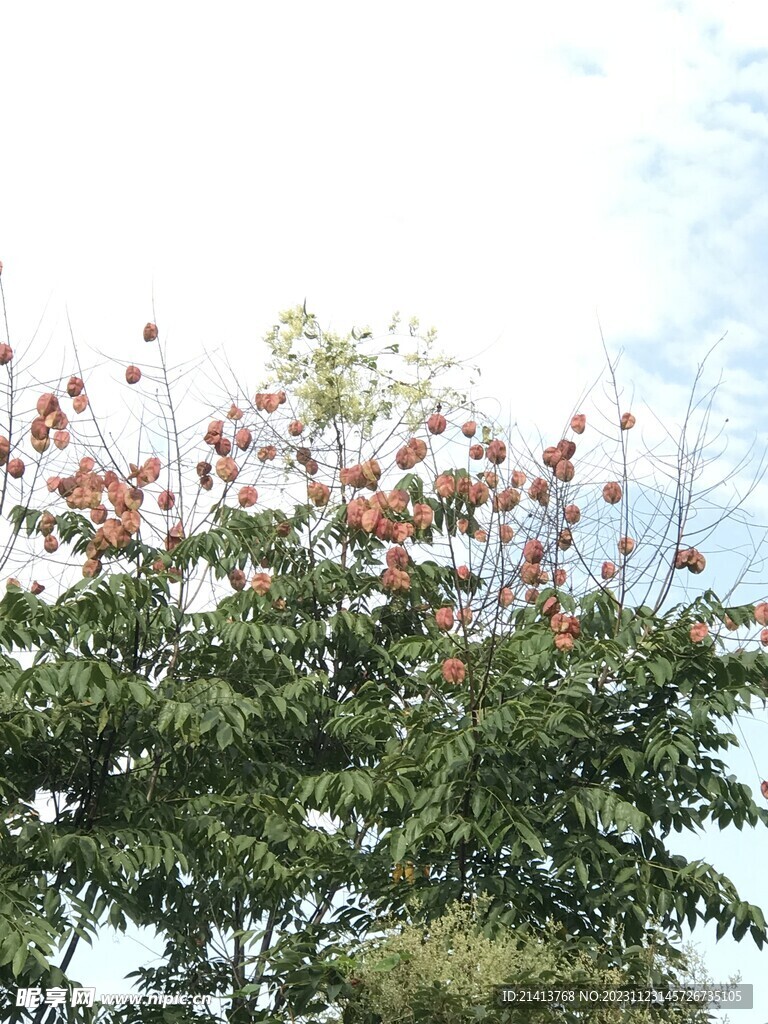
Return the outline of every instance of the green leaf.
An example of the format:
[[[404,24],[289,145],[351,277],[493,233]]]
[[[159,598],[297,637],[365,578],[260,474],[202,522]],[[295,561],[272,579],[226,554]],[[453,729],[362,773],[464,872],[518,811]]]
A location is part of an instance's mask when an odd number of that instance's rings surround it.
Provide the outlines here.
[[[391,836],[390,841],[390,857],[393,862],[397,864],[403,861],[407,848],[407,842],[403,833],[398,831]]]
[[[270,694],[269,698],[272,702],[282,718],[285,718],[287,711],[287,703],[284,697],[277,694]]]
[[[109,718],[109,709],[106,705],[102,705],[99,714],[97,726],[97,735],[101,735],[105,728]]]
[[[583,829],[586,825],[586,813],[579,794],[577,794],[576,798],[571,801],[571,805],[575,811],[579,819],[579,823]]]
[[[17,950],[13,958],[12,965],[12,973],[14,977],[19,977],[22,972],[28,957],[27,945],[24,941]]]
[[[217,743],[220,749],[223,750],[233,742],[233,736],[234,736],[232,727],[228,722],[224,722],[217,728],[216,739]]]
[[[673,671],[671,663],[666,658],[657,658],[648,663],[648,668],[653,676],[658,686],[662,686],[667,682],[672,679]]]
[[[384,957],[371,965],[371,970],[381,973],[388,973],[402,962],[401,954],[397,953],[386,957]]]
[[[576,858],[574,865],[579,880],[584,888],[587,888],[588,884],[588,874],[586,866],[581,858]]]

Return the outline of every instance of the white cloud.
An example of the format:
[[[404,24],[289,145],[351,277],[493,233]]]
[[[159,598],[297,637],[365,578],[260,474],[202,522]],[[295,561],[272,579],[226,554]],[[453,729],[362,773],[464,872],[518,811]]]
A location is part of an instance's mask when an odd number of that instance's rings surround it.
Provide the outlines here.
[[[623,5],[596,3],[574,9],[563,3],[513,14],[491,4],[470,20],[455,5],[391,6],[386,16],[364,16],[350,5],[265,12],[235,5],[210,22],[193,4],[184,18],[139,6],[129,22],[88,4],[66,15],[52,7],[45,23],[17,12],[17,34],[31,43],[2,55],[23,101],[11,108],[6,131],[21,143],[8,185],[20,200],[6,228],[4,256],[32,319],[54,287],[53,314],[69,303],[78,335],[110,338],[117,344],[146,313],[153,281],[160,311],[179,346],[225,337],[232,347],[258,336],[277,308],[307,294],[334,319],[384,317],[396,306],[418,311],[458,337],[502,338],[518,359],[520,344],[557,351],[596,346],[596,306],[615,345],[630,337],[653,338],[698,311],[712,261],[690,281],[691,221],[712,221],[733,167],[748,163],[750,141],[705,131],[695,121],[730,80],[734,56],[725,37],[702,44],[701,16],[652,3],[629,23]],[[665,159],[664,173],[642,180],[655,151]],[[761,87],[753,63],[742,70],[752,89]],[[603,70],[601,76],[578,73],[586,60]]]

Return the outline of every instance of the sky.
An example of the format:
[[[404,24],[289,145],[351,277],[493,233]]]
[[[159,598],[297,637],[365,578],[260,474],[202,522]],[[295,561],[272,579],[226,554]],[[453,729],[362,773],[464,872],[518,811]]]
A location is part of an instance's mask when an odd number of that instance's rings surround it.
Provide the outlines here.
[[[655,415],[680,420],[696,368],[717,340],[703,379],[718,386],[711,423],[727,431],[728,447],[711,472],[731,467],[753,444],[758,455],[765,449],[768,382],[761,353],[768,326],[765,285],[768,268],[768,8],[750,1],[657,2],[437,3],[202,3],[58,4],[6,5],[0,37],[0,250],[12,341],[41,382],[58,376],[70,329],[87,366],[147,358],[139,333],[146,320],[158,320],[171,363],[197,357],[218,370],[225,355],[255,381],[264,365],[262,338],[280,310],[306,300],[323,325],[337,329],[369,323],[384,331],[395,309],[436,327],[444,350],[483,369],[472,397],[545,434],[558,430],[604,367],[603,336],[642,431],[657,439]],[[768,886],[759,871],[766,837],[749,831],[680,841],[681,853],[707,857],[743,886],[742,896],[768,908]],[[714,925],[700,939],[711,975],[722,981],[736,970],[756,985],[756,1012],[741,1012],[740,1024],[768,1021],[768,992],[756,949],[726,939],[714,947]],[[124,941],[117,958],[109,938],[81,969],[106,982],[130,956]],[[766,716],[762,711],[746,734],[763,775]],[[768,488],[759,486],[749,501],[756,528],[768,521]],[[732,769],[753,788],[759,780],[748,755],[733,757]]]

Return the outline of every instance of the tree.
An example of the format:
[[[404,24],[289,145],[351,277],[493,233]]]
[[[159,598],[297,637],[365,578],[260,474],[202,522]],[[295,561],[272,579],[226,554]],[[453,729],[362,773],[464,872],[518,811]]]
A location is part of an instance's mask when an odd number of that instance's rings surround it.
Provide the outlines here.
[[[427,927],[411,924],[391,927],[382,935],[358,944],[347,966],[348,983],[341,1018],[344,1024],[395,1024],[404,1020],[434,1024],[471,1024],[479,1020],[503,1024],[567,1024],[652,1024],[661,1019],[672,1019],[681,1024],[704,1024],[711,1019],[708,1006],[691,1004],[652,1004],[648,995],[648,974],[662,973],[674,989],[713,986],[696,954],[686,949],[684,969],[670,969],[649,945],[645,952],[647,969],[632,982],[625,971],[597,967],[587,953],[569,949],[561,934],[550,926],[541,935],[521,941],[510,931],[490,938],[482,933],[483,899],[453,905]],[[634,994],[622,990],[635,988]]]
[[[412,322],[410,363],[366,330],[334,336],[303,308],[288,311],[269,337],[274,377],[249,403],[230,392],[204,431],[196,406],[177,402],[155,324],[143,329],[160,365],[126,370],[126,389],[156,377],[162,398],[145,399],[137,420],[154,445],[129,458],[110,438],[85,397],[82,370],[37,396],[29,443],[38,457],[31,488],[24,489],[15,357],[0,350],[8,376],[4,506],[12,531],[4,558],[14,568],[0,617],[3,823],[0,832],[0,975],[6,987],[65,984],[74,949],[105,927],[153,926],[167,942],[163,965],[140,972],[140,985],[170,994],[225,992],[230,1022],[317,1014],[344,991],[345,940],[376,928],[384,915],[440,917],[451,903],[479,894],[490,899],[486,926],[535,937],[551,920],[598,956],[599,966],[631,969],[650,933],[665,936],[659,952],[673,960],[679,922],[717,915],[720,930],[765,941],[765,920],[709,865],[672,856],[664,840],[671,831],[707,822],[765,824],[749,788],[728,776],[719,754],[737,741],[717,728],[764,697],[765,655],[754,650],[724,651],[719,631],[723,622],[746,626],[762,619],[761,606],[727,607],[708,591],[669,608],[665,603],[676,570],[699,574],[706,565],[700,550],[683,544],[693,488],[675,480],[675,503],[656,544],[622,541],[615,574],[595,564],[606,535],[627,537],[629,468],[623,434],[616,479],[586,480],[577,510],[575,443],[566,439],[544,451],[545,471],[522,455],[515,470],[499,428],[487,423],[478,442],[468,419],[454,448],[443,447],[465,397],[434,383],[446,366]],[[49,599],[18,578],[41,573],[40,537],[47,557],[79,557],[83,577]],[[187,1020],[187,1008],[142,1006],[103,1010],[114,1021]],[[655,602],[632,606],[633,588],[646,585],[650,565],[662,586]],[[35,1021],[67,1019],[68,1009],[40,1006]],[[64,392],[90,428],[71,427]],[[655,531],[647,490],[635,505]],[[285,492],[273,508],[262,496],[270,482]],[[34,807],[41,794],[50,795],[50,815]],[[280,388],[285,381],[297,387],[296,406]],[[697,462],[681,463],[694,480]]]

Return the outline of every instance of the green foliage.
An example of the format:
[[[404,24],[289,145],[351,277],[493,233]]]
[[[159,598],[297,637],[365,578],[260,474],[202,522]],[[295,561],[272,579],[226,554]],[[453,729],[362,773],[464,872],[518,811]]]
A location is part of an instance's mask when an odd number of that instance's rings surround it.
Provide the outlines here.
[[[340,1000],[341,1007],[330,1019],[346,1024],[472,1024],[477,1021],[497,1024],[655,1024],[662,1019],[671,1019],[680,1024],[705,1024],[710,1018],[707,1010],[689,1006],[677,1012],[664,1007],[663,1013],[639,1006],[621,1009],[607,1004],[573,1010],[566,1002],[559,1005],[532,1002],[517,1008],[501,1002],[500,990],[504,985],[543,990],[578,988],[602,991],[623,986],[648,988],[652,977],[664,978],[664,983],[678,987],[705,983],[706,978],[690,969],[699,966],[691,955],[672,968],[650,949],[646,949],[636,970],[598,967],[587,953],[574,949],[561,930],[548,923],[538,936],[519,937],[511,930],[490,937],[482,927],[487,910],[486,900],[449,905],[442,916],[425,928],[419,925],[391,926],[383,934],[358,946],[344,964],[345,985]]]
[[[364,343],[373,336],[369,328],[354,329],[345,336],[322,330],[314,314],[308,313],[305,305],[281,312],[280,323],[264,338],[272,354],[267,367],[282,385],[290,387],[299,404],[300,415],[314,435],[335,423],[337,428],[358,427],[363,438],[370,440],[374,426],[388,419],[396,412],[412,431],[423,423],[425,409],[439,401],[455,403],[467,400],[451,388],[434,389],[434,380],[458,364],[432,352],[437,335],[433,330],[419,336],[417,320],[411,321],[410,336],[418,341],[417,350],[403,353],[397,373],[385,367],[385,356],[400,356],[400,343],[372,346],[372,355],[365,352]],[[413,380],[402,379],[404,367],[412,370]]]
[[[438,921],[451,902],[477,892],[489,901],[489,923],[521,936],[537,934],[549,919],[597,955],[597,966],[633,961],[626,949],[642,945],[650,927],[662,929],[656,944],[670,955],[678,924],[717,917],[719,928],[763,942],[765,925],[759,909],[740,900],[731,882],[704,862],[689,863],[666,850],[666,835],[710,821],[754,825],[768,818],[718,757],[736,739],[717,726],[748,710],[767,659],[749,653],[721,655],[714,644],[690,645],[687,622],[721,610],[712,597],[660,617],[643,608],[617,622],[615,604],[600,597],[583,600],[579,656],[557,653],[534,607],[519,612],[515,629],[495,641],[472,639],[467,655],[476,668],[475,690],[443,684],[435,667],[452,642],[426,625],[410,594],[373,606],[366,545],[352,543],[347,567],[326,558],[280,579],[267,599],[249,591],[226,598],[212,611],[179,615],[156,580],[114,575],[74,588],[54,605],[13,590],[2,601],[2,642],[40,652],[28,669],[7,657],[0,687],[6,744],[0,775],[8,815],[3,826],[0,922],[8,985],[47,976],[57,935],[95,936],[101,922],[158,926],[168,939],[164,965],[140,972],[143,985],[170,990],[231,991],[231,961],[210,953],[211,927],[244,936],[246,975],[289,987],[294,1013],[322,1007],[335,978],[328,952],[345,934],[375,929],[383,913]],[[439,607],[444,578],[428,563],[412,570],[422,602]],[[39,791],[56,794],[56,820],[45,823],[28,810]],[[392,882],[391,865],[406,860],[430,867],[410,884]],[[212,553],[235,543],[226,526],[210,532]],[[260,968],[259,941],[270,918],[269,972]],[[308,921],[303,900],[328,904],[326,920]],[[285,542],[286,558],[300,558],[301,541]],[[173,667],[154,685],[159,666]],[[62,898],[51,901],[51,878]]]

